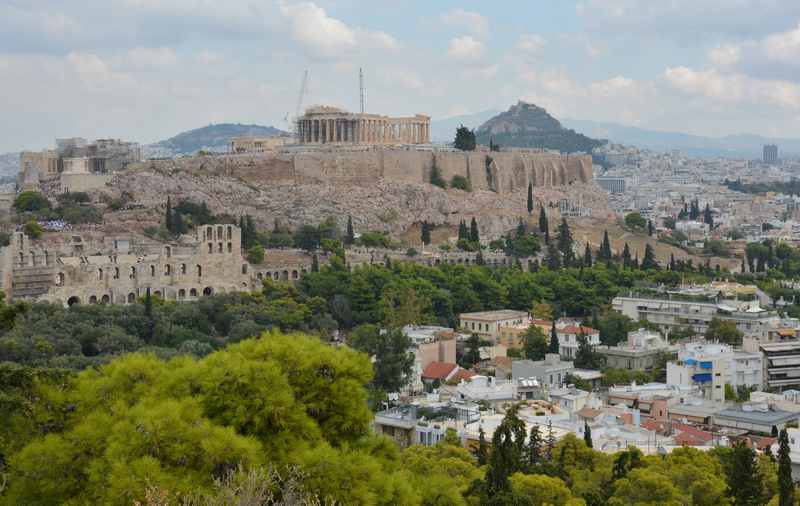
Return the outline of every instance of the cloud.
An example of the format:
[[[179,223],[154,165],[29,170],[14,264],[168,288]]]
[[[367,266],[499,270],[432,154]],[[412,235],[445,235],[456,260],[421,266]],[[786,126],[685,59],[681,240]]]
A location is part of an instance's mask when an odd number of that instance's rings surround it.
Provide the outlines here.
[[[107,63],[97,55],[85,53],[72,52],[67,55],[66,61],[70,64],[72,69],[82,82],[86,88],[92,91],[109,91],[116,92],[134,88],[136,84],[135,80],[128,74],[113,71]]]
[[[762,45],[765,54],[770,60],[786,63],[796,64],[800,57],[800,22],[798,26],[791,30],[783,32],[771,34],[763,40]]]
[[[670,67],[665,70],[663,77],[670,86],[686,94],[703,96],[716,102],[731,103],[767,104],[783,108],[800,109],[800,86],[789,81],[757,79],[738,73],[722,73],[715,68],[697,71],[687,67]]]
[[[537,53],[541,51],[547,43],[544,37],[538,34],[522,34],[517,43],[517,47],[518,49],[527,53]]]
[[[164,47],[152,48],[140,47],[129,49],[122,58],[122,64],[131,68],[142,69],[171,66],[177,64],[178,58],[173,48]]]
[[[485,45],[471,36],[467,35],[461,37],[457,37],[450,40],[447,52],[447,56],[452,59],[462,61],[474,61],[482,58],[486,50]]]
[[[727,45],[719,45],[708,52],[708,58],[711,63],[717,66],[729,66],[738,62],[740,58],[741,48],[738,46],[729,44]]]
[[[215,65],[221,63],[223,60],[223,56],[216,52],[207,50],[203,50],[196,54],[194,59],[198,63],[202,65]]]
[[[396,38],[386,32],[380,31],[366,30],[360,29],[356,31],[359,44],[364,45],[370,48],[389,50],[396,50],[401,49],[402,45],[398,42]]]
[[[477,36],[482,38],[487,36],[489,32],[489,23],[487,18],[475,12],[467,11],[460,8],[456,8],[448,11],[441,15],[442,22],[450,26],[466,30]]]

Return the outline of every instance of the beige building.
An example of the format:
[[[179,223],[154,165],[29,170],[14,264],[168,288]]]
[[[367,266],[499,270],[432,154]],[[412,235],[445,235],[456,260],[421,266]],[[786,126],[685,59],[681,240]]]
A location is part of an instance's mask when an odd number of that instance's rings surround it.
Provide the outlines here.
[[[529,319],[528,313],[523,311],[509,310],[497,310],[495,311],[490,311],[467,313],[462,313],[459,318],[461,329],[466,332],[473,333],[497,342],[500,336],[500,328],[521,325]]]
[[[332,144],[336,143],[355,144],[426,144],[430,142],[430,117],[420,114],[410,117],[391,117],[374,114],[351,113],[338,108],[325,106],[316,106],[306,110],[305,114],[297,120],[297,143],[302,144]]]

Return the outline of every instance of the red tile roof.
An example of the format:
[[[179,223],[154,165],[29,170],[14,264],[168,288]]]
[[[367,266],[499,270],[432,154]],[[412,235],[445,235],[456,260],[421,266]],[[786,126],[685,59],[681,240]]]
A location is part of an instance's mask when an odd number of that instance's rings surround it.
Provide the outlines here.
[[[447,381],[459,381],[462,379],[470,379],[478,374],[474,372],[466,369],[461,368]]]
[[[452,363],[439,362],[435,361],[430,363],[424,370],[422,374],[422,378],[427,379],[435,379],[444,380],[448,378],[449,376],[459,365]]]
[[[707,431],[701,430],[686,424],[678,423],[673,422],[672,426],[674,430],[679,431],[677,432],[688,434],[697,439],[699,439],[705,442],[711,441],[713,438],[713,434]]]

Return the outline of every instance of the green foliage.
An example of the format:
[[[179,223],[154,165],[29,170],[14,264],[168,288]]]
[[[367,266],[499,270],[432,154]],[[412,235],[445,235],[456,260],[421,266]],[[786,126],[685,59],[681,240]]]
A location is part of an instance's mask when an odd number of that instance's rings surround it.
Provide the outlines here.
[[[23,191],[15,199],[13,205],[14,209],[19,213],[28,212],[35,212],[50,209],[51,205],[48,199],[41,193],[34,191]]]
[[[374,358],[374,365],[373,387],[388,392],[397,392],[407,383],[414,363],[414,357],[410,352],[411,340],[400,330],[382,331],[377,325],[365,324],[354,329],[347,340],[348,344],[355,349],[361,351]]]
[[[357,240],[360,246],[378,248],[394,248],[396,245],[385,232],[370,231],[368,232],[364,232]]]
[[[432,185],[445,189],[447,188],[447,184],[443,177],[439,168],[436,162],[436,159],[434,155],[433,161],[430,172],[429,181]]]
[[[38,239],[43,235],[44,230],[36,221],[32,220],[26,223],[23,228],[24,233],[32,239]]]
[[[249,263],[256,265],[263,263],[265,254],[265,251],[262,245],[257,243],[247,250],[247,259]]]
[[[532,360],[543,360],[548,350],[548,342],[547,337],[540,328],[531,324],[524,334],[524,344],[523,349],[525,358]]]
[[[637,230],[644,230],[647,225],[647,221],[640,213],[636,212],[632,212],[625,216],[625,223],[629,228]]]
[[[735,345],[740,345],[744,334],[736,326],[735,322],[714,317],[709,324],[705,334],[705,338],[710,341],[717,341],[728,344]]]
[[[462,125],[457,128],[454,143],[454,148],[464,151],[474,151],[476,147],[476,141],[475,132]]]
[[[471,183],[466,177],[459,175],[454,175],[451,179],[450,186],[451,188],[458,189],[468,192],[472,191]]]

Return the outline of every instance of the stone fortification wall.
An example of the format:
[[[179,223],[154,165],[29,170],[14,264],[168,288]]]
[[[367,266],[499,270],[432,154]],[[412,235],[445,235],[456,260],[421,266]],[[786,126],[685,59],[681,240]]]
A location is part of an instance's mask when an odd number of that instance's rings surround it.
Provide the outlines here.
[[[591,182],[592,176],[591,156],[587,155],[562,155],[549,153],[517,151],[503,152],[460,152],[444,150],[360,148],[352,149],[309,150],[290,153],[185,158],[173,160],[148,161],[133,167],[138,169],[191,171],[196,174],[221,175],[240,178],[252,182],[272,184],[366,184],[384,181],[403,183],[427,183],[434,166],[439,169],[444,179],[449,181],[456,175],[465,176],[476,190],[491,190],[503,194],[526,188],[529,182],[535,187],[554,187]]]

